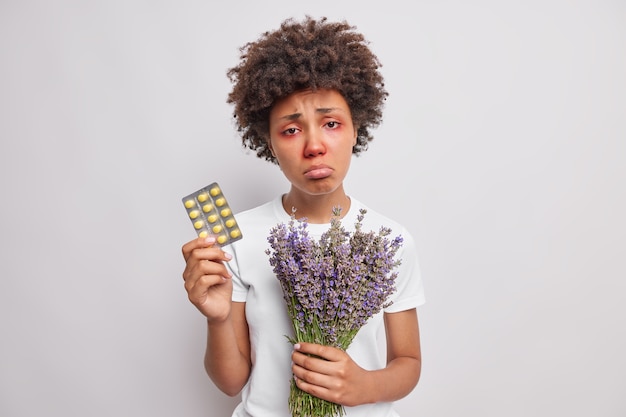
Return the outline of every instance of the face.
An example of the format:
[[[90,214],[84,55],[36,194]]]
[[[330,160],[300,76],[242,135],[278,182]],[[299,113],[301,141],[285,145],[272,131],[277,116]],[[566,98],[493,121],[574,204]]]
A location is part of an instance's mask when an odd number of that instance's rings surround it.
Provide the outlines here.
[[[270,113],[270,148],[286,178],[292,183],[292,192],[299,192],[311,195],[330,194],[339,190],[343,191],[343,181],[348,171],[352,156],[352,148],[356,144],[357,132],[353,124],[349,106],[341,94],[334,90],[302,90],[294,93],[276,102]]]

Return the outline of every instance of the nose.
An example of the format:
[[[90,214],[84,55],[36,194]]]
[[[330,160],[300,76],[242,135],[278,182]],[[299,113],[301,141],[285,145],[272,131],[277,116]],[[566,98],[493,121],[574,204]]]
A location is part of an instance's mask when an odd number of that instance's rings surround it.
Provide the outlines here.
[[[305,142],[304,153],[305,157],[313,157],[325,154],[326,152],[326,147],[324,142],[324,138],[322,133],[316,130],[309,130],[306,136]]]

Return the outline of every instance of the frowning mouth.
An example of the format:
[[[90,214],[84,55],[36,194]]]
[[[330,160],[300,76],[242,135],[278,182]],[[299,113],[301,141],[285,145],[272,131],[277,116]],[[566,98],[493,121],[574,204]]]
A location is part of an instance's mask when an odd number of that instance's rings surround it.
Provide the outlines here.
[[[325,178],[331,175],[333,171],[333,169],[325,165],[313,165],[303,173],[305,177],[311,179],[318,179]]]

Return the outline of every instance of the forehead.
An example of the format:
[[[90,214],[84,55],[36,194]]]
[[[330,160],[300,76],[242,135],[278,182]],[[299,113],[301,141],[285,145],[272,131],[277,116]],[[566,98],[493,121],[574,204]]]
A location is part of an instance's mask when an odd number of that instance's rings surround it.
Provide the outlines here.
[[[271,111],[271,115],[279,117],[285,114],[301,113],[305,109],[309,110],[313,109],[317,111],[334,110],[349,112],[349,107],[343,96],[337,90],[323,89],[314,90],[310,89],[297,91],[287,96],[276,101],[273,106]]]

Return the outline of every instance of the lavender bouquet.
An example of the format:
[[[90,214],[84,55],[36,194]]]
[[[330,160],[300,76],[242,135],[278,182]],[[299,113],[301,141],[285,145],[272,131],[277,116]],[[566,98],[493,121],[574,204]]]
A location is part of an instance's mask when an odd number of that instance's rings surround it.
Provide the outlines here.
[[[387,299],[395,290],[396,267],[401,263],[394,256],[403,243],[401,235],[389,240],[391,229],[383,227],[376,233],[362,231],[362,221],[366,213],[365,209],[360,210],[353,233],[346,232],[340,221],[341,208],[334,208],[330,228],[316,241],[309,236],[306,219],[296,220],[293,213],[288,224],[279,224],[271,229],[268,239],[271,247],[266,252],[270,257],[270,263],[281,285],[288,312],[293,324],[294,338],[287,336],[291,343],[308,342],[337,347],[345,351],[349,346],[359,330],[369,319],[391,303]],[[292,378],[289,400],[289,408],[293,417],[329,417],[346,415],[343,406],[317,398],[299,389]]]

